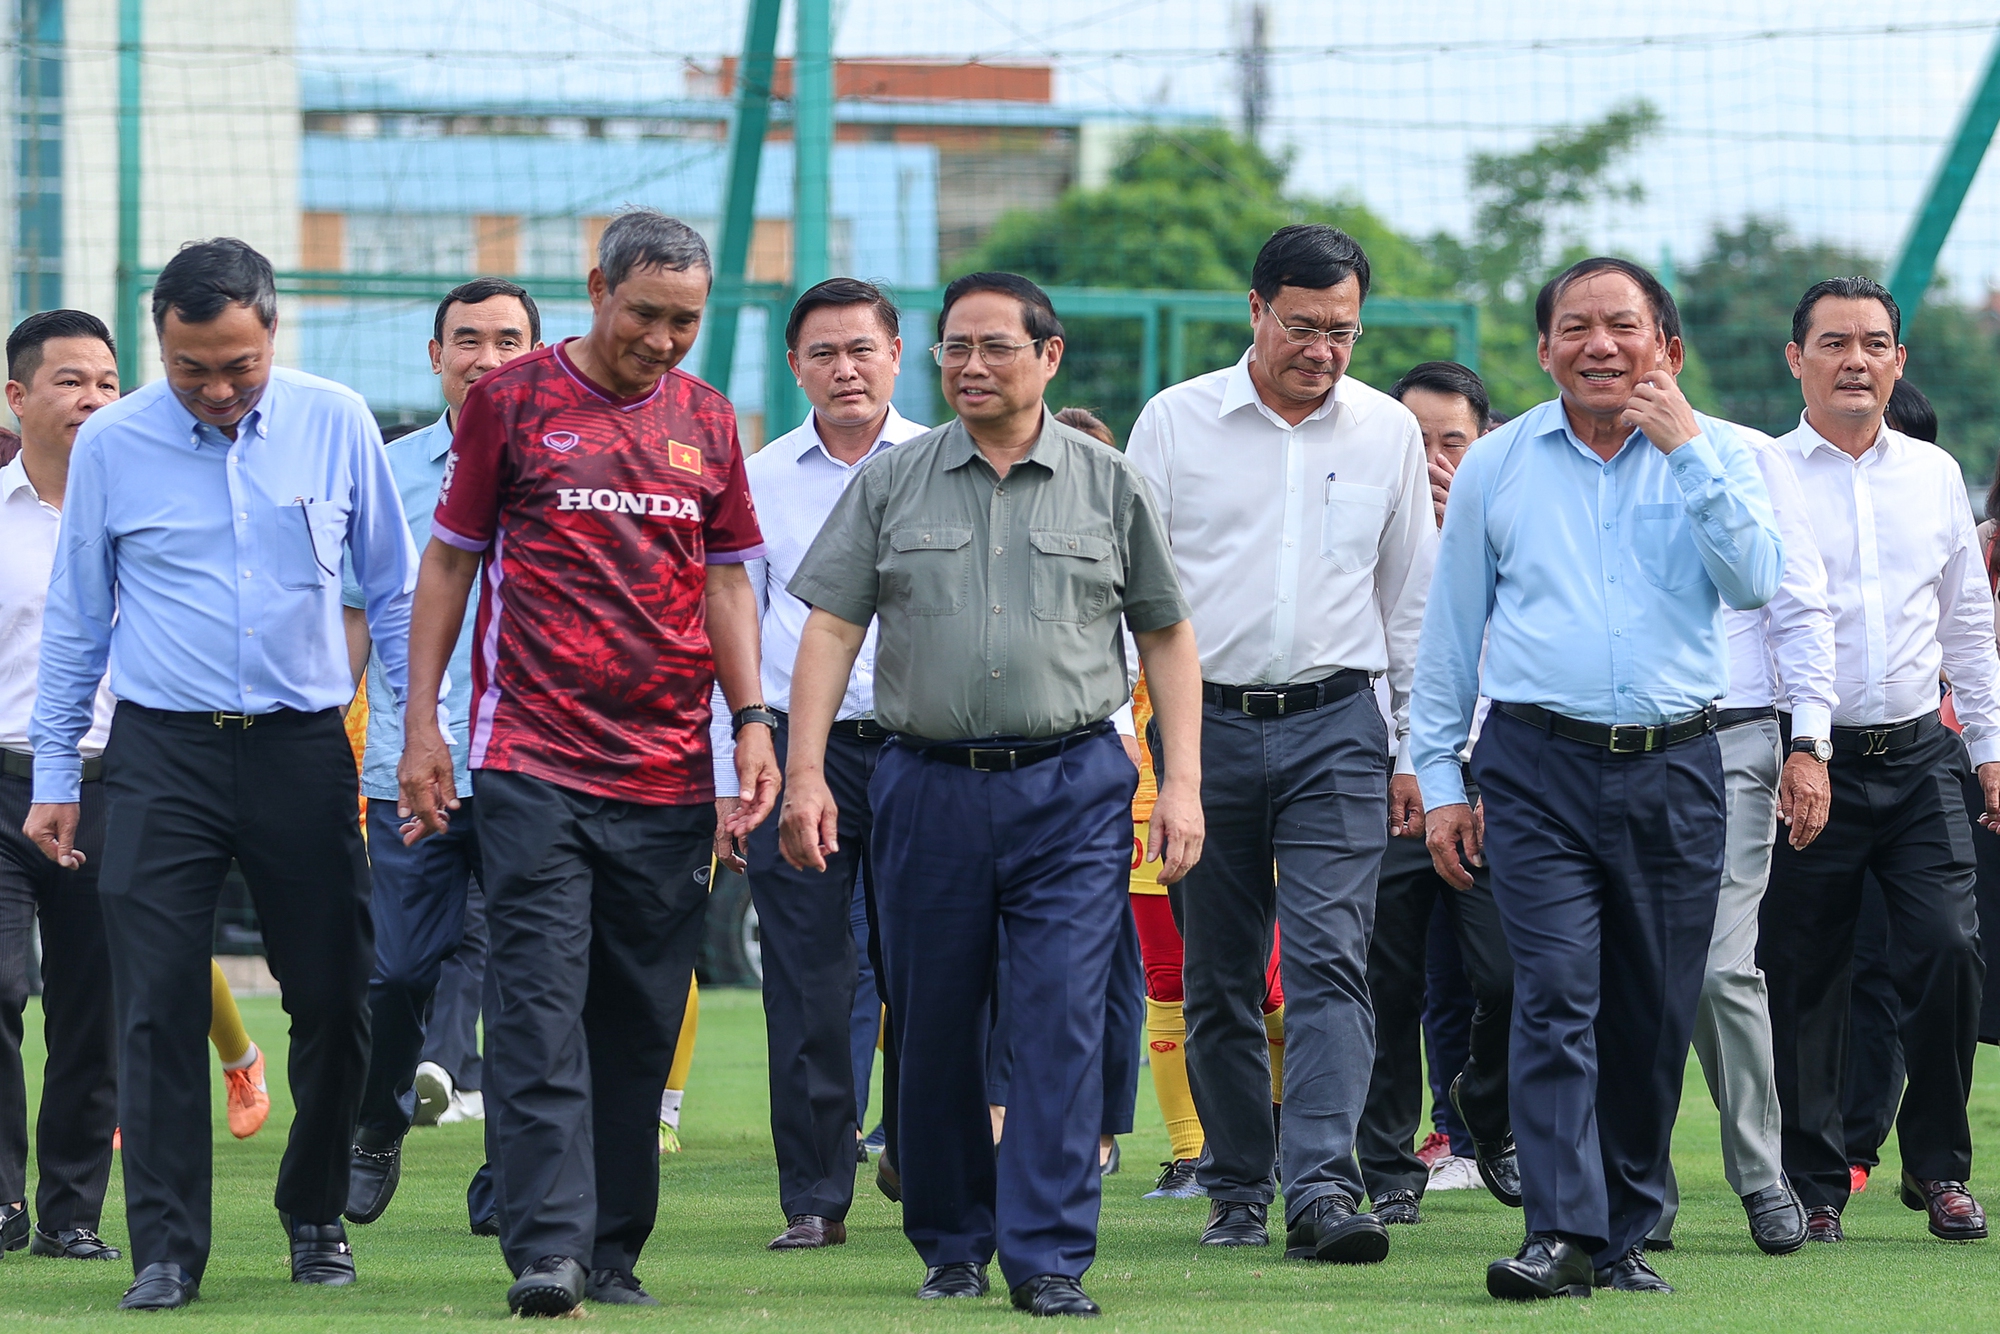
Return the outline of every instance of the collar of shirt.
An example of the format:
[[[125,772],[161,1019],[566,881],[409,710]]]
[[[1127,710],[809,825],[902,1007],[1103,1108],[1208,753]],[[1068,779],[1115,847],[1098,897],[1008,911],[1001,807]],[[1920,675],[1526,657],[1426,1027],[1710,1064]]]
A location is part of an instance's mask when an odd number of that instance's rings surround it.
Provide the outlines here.
[[[1037,442],[1020,462],[1036,464],[1051,475],[1057,474],[1059,460],[1066,447],[1057,434],[1054,414],[1044,403]],[[955,419],[948,425],[946,438],[941,442],[940,451],[944,471],[951,471],[964,466],[976,458],[985,459],[962,419]]]
[[[826,462],[843,469],[858,467],[886,447],[921,433],[923,429],[910,423],[890,404],[876,438],[862,457],[851,464],[843,463],[827,449],[817,427],[817,412],[810,409],[802,425],[791,434],[794,461],[804,464],[808,455],[817,451]]]
[[[1288,431],[1299,429],[1285,420],[1262,400],[1249,369],[1256,352],[1253,348],[1247,350],[1229,372],[1218,411],[1218,418],[1223,418],[1244,407],[1254,405],[1258,412],[1280,430]],[[1349,403],[1352,393],[1349,380],[1344,374],[1322,401],[1299,425],[1322,419],[1336,412],[1342,404]]]
[[[1788,438],[1802,459],[1809,458],[1818,450],[1824,450],[1851,464],[1861,464],[1871,457],[1886,458],[1895,451],[1896,434],[1890,431],[1885,420],[1879,423],[1875,440],[1858,460],[1825,438],[1810,423],[1806,413],[1801,411],[1798,428]]]
[[[57,507],[47,504],[34,489],[33,484],[27,473],[22,457],[18,455],[0,468],[0,506],[13,499],[16,493],[26,488],[42,506],[51,511],[59,513]]]
[[[194,417],[180,400],[177,394],[169,394],[173,412],[186,421],[189,444],[197,449],[205,446],[225,453],[249,434],[265,440],[270,439],[266,399],[271,392],[268,384],[257,405],[242,417],[236,425],[237,434],[233,439],[218,428]]]

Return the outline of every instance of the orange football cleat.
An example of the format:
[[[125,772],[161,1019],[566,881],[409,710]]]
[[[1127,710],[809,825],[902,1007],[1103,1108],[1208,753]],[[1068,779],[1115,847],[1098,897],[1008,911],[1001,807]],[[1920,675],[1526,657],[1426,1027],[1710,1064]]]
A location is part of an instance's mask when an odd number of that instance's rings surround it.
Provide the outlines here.
[[[265,1080],[265,1058],[260,1049],[255,1060],[247,1067],[237,1070],[225,1070],[227,1116],[230,1131],[235,1138],[244,1139],[255,1135],[263,1126],[269,1115],[270,1103]]]
[[[1850,1195],[1857,1195],[1866,1191],[1870,1171],[1868,1167],[1857,1164],[1850,1164]]]

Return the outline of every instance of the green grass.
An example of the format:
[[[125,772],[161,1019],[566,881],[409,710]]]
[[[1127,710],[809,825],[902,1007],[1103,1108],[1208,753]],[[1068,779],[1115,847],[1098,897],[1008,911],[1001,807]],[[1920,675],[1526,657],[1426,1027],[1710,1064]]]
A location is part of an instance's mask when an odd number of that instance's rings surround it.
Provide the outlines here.
[[[1956,1246],[1935,1242],[1889,1188],[1898,1170],[1893,1154],[1846,1216],[1850,1242],[1773,1260],[1756,1253],[1720,1171],[1715,1115],[1692,1065],[1675,1154],[1685,1197],[1675,1250],[1659,1267],[1682,1291],[1670,1298],[1601,1294],[1589,1301],[1503,1307],[1484,1296],[1483,1265],[1519,1244],[1520,1215],[1473,1191],[1431,1197],[1421,1226],[1395,1229],[1389,1261],[1359,1270],[1284,1263],[1277,1250],[1204,1252],[1194,1243],[1206,1202],[1142,1202],[1151,1163],[1166,1152],[1157,1106],[1142,1086],[1138,1132],[1124,1141],[1127,1170],[1107,1183],[1099,1260],[1086,1281],[1113,1330],[1226,1331],[1509,1329],[1627,1329],[1992,1330],[2000,1316],[2000,1241]],[[138,1321],[169,1322],[174,1330],[451,1330],[504,1320],[507,1275],[495,1242],[468,1234],[462,1189],[483,1154],[478,1125],[419,1130],[408,1139],[402,1188],[384,1220],[352,1231],[361,1281],[345,1291],[293,1288],[270,1194],[290,1110],[282,1072],[284,1016],[274,1000],[243,1005],[253,1035],[272,1055],[274,1117],[261,1136],[240,1144],[227,1135],[216,1094],[215,1245],[201,1301],[187,1312],[143,1317],[114,1311],[130,1267],[8,1256],[0,1264],[0,1329],[129,1329]],[[754,993],[715,990],[702,996],[701,1040],[683,1121],[687,1152],[663,1162],[661,1219],[640,1271],[664,1307],[647,1313],[591,1307],[594,1330],[949,1330],[1024,1326],[1003,1298],[921,1305],[910,1298],[922,1268],[900,1233],[897,1212],[864,1180],[842,1249],[774,1256],[762,1245],[780,1227],[763,1084],[762,1014]],[[1982,1047],[1973,1125],[1983,1152],[2000,1148],[2000,1055]],[[117,1244],[125,1239],[117,1173],[103,1231]]]

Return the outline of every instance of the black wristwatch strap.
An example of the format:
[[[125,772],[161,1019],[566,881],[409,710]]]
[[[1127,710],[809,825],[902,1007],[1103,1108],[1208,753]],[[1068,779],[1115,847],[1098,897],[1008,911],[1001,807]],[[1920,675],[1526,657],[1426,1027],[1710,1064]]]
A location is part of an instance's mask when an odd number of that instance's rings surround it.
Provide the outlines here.
[[[779,715],[764,704],[760,703],[746,706],[734,712],[732,716],[732,735],[739,734],[746,725],[762,724],[771,729],[774,734],[779,722]]]
[[[1827,745],[1827,739],[1799,736],[1792,739],[1789,748],[1790,754],[1805,754],[1824,761],[1825,757],[1820,754],[1821,747]]]

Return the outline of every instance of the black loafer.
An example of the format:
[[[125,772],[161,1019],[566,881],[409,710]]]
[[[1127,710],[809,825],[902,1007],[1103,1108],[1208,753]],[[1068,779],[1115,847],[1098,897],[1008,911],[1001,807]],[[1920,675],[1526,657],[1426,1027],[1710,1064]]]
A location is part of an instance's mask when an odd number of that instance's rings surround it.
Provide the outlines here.
[[[1753,1240],[1760,1250],[1772,1256],[1788,1254],[1801,1249],[1809,1238],[1804,1206],[1785,1180],[1773,1185],[1741,1197]]]
[[[1077,1278],[1065,1275],[1034,1276],[1011,1290],[1011,1299],[1014,1307],[1037,1317],[1069,1316],[1076,1317],[1094,1317],[1101,1314],[1100,1308],[1083,1291]]]
[[[324,1225],[296,1221],[281,1212],[279,1216],[290,1238],[292,1282],[330,1286],[345,1286],[356,1282],[356,1272],[352,1254],[343,1225],[339,1219]]]
[[[507,1298],[510,1311],[515,1315],[527,1317],[553,1317],[566,1315],[583,1301],[587,1277],[582,1266],[568,1257],[550,1255],[532,1262],[508,1289]]]
[[[1671,1294],[1674,1290],[1650,1265],[1645,1258],[1642,1247],[1636,1245],[1607,1268],[1594,1270],[1593,1286],[1620,1291]]]
[[[31,1228],[29,1213],[24,1202],[0,1207],[0,1250],[16,1251],[28,1246]]]
[[[1265,1246],[1269,1244],[1268,1219],[1268,1206],[1255,1202],[1215,1200],[1211,1202],[1210,1214],[1200,1241],[1204,1246]]]
[[[349,1194],[343,1216],[361,1226],[378,1219],[390,1204],[400,1180],[400,1141],[384,1147],[367,1146],[357,1142],[352,1147]]]
[[[199,1281],[178,1265],[162,1262],[149,1265],[140,1271],[119,1302],[119,1308],[127,1310],[159,1310],[183,1308],[199,1296]]]
[[[970,1262],[960,1262],[928,1268],[924,1281],[915,1294],[919,1300],[935,1300],[965,1297],[983,1297],[990,1291],[986,1265]]]
[[[1534,1300],[1561,1297],[1589,1297],[1595,1278],[1590,1255],[1574,1244],[1552,1234],[1531,1234],[1516,1256],[1493,1261],[1487,1272],[1487,1290],[1492,1297],[1505,1300]]]
[[[1285,1258],[1349,1264],[1375,1263],[1387,1258],[1390,1240],[1382,1219],[1373,1214],[1357,1212],[1353,1201],[1343,1193],[1333,1192],[1310,1201],[1298,1219],[1288,1229]]]
[[[108,1244],[92,1229],[78,1228],[51,1234],[35,1228],[30,1239],[30,1253],[37,1256],[83,1260],[117,1260],[122,1258],[121,1252]]]
[[[593,1303],[645,1306],[659,1306],[659,1302],[644,1290],[634,1273],[625,1270],[600,1269],[590,1271],[585,1284],[585,1298]]]
[[[1509,1208],[1523,1208],[1523,1202],[1520,1173],[1515,1143],[1510,1130],[1497,1140],[1485,1140],[1474,1134],[1475,1163],[1482,1181],[1494,1197]],[[1471,1126],[1459,1104],[1463,1073],[1454,1078],[1449,1090],[1450,1102],[1464,1124]]]
[[[902,1198],[900,1173],[885,1153],[877,1158],[876,1187],[891,1202],[900,1203]]]
[[[1376,1219],[1386,1226],[1395,1225],[1415,1225],[1421,1222],[1419,1196],[1413,1190],[1402,1189],[1386,1191],[1373,1199],[1371,1212]]]

